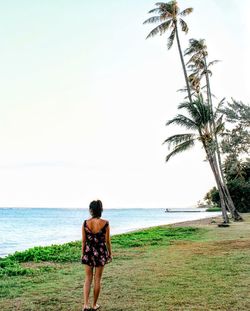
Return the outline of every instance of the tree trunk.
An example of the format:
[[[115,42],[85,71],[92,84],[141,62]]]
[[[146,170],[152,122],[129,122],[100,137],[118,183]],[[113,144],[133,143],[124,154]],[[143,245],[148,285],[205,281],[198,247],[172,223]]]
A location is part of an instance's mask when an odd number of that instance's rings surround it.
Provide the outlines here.
[[[208,145],[207,144],[203,139],[202,142],[205,151],[211,168],[216,182],[219,193],[221,206],[224,223],[229,223],[229,219],[227,213],[225,196],[223,190],[220,177],[218,173],[216,162],[216,158],[214,157],[214,153],[211,153],[211,152]],[[199,134],[201,138],[202,136],[202,134],[200,130],[199,129]]]
[[[192,99],[191,92],[189,84],[187,72],[185,64],[180,43],[178,31],[177,22],[175,22],[175,28],[177,43],[180,57],[183,69],[185,80],[187,88],[188,96],[190,104],[191,102],[192,104]]]
[[[243,219],[235,207],[234,203],[229,192],[228,188],[226,184],[223,184],[223,191],[225,194],[226,201],[233,219],[235,221],[243,221]]]
[[[229,223],[229,219],[227,213],[226,202],[225,195],[223,189],[223,185],[222,185],[220,177],[216,168],[216,162],[215,158],[210,155],[208,155],[208,159],[209,162],[214,175],[219,193],[221,205],[223,219],[224,221],[224,223]],[[208,154],[208,152],[206,153]]]

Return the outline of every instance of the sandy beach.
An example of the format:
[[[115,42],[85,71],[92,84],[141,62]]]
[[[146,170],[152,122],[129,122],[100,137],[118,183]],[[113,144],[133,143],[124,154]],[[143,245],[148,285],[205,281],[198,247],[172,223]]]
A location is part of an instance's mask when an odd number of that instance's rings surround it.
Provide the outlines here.
[[[196,226],[194,227],[203,226],[207,226],[211,225],[218,224],[222,221],[222,217],[220,216],[214,216],[216,217],[211,217],[194,220],[179,222],[169,225],[175,227],[192,226]]]

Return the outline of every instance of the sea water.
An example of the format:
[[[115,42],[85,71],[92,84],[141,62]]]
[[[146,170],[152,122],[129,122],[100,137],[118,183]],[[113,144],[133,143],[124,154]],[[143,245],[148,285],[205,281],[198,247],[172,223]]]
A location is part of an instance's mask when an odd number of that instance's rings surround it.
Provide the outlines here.
[[[42,246],[54,244],[58,244],[81,239],[81,229],[83,220],[89,218],[89,214],[88,209],[72,208],[0,208],[0,258],[9,254],[36,246]],[[149,209],[142,209],[136,208],[134,209],[106,209],[103,213],[103,218],[108,219],[111,227],[111,235],[135,230],[141,228],[147,228],[147,227],[203,218],[216,216],[220,213],[202,212],[191,212],[165,213],[164,209],[155,208]]]

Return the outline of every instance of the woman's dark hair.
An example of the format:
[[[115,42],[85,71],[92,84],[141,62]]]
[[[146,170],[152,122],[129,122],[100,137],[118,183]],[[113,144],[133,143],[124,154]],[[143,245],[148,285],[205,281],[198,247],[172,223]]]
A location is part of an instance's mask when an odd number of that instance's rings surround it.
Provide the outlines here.
[[[89,206],[89,210],[91,215],[93,218],[97,218],[101,217],[103,211],[102,202],[99,200],[95,200],[97,201],[92,201]]]

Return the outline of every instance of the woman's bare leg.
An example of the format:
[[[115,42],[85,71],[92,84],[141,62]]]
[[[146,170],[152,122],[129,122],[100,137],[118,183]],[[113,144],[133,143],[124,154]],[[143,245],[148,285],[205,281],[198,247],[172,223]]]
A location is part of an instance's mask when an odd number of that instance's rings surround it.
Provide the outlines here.
[[[97,302],[99,295],[101,287],[101,281],[102,275],[104,268],[104,266],[100,266],[102,267],[97,267],[95,268],[94,285],[94,295],[93,308],[96,308],[97,306]]]
[[[91,286],[93,278],[93,267],[91,267],[87,265],[85,265],[85,275],[84,292],[84,308],[88,308],[89,306],[89,298]]]

